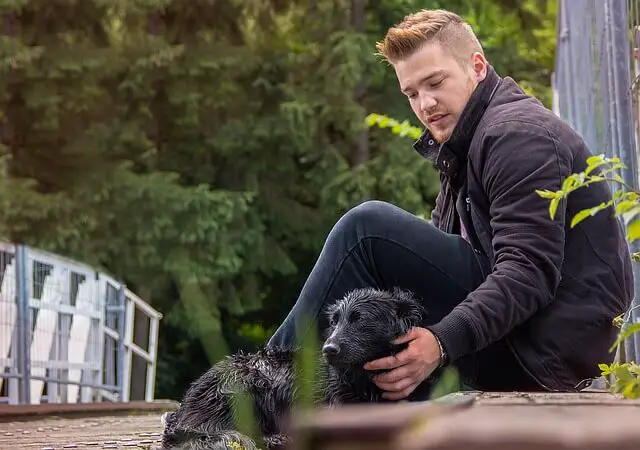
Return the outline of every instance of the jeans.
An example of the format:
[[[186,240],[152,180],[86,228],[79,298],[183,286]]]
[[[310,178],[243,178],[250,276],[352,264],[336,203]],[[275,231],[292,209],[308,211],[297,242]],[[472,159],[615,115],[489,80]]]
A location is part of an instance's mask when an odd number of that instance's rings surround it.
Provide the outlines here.
[[[410,291],[424,303],[428,316],[425,325],[436,323],[446,315],[473,290],[482,283],[483,277],[476,255],[470,245],[459,235],[448,234],[438,229],[430,223],[388,203],[377,201],[368,201],[353,208],[340,218],[328,235],[322,250],[291,311],[269,341],[269,345],[293,346],[307,332],[316,331],[321,337],[328,324],[321,312],[324,307],[342,297],[350,290],[365,287],[391,289],[396,286]],[[539,390],[535,382],[527,376],[504,341],[498,341],[476,353],[465,356],[454,362],[465,384],[475,389],[500,391],[517,390]],[[315,320],[318,328],[312,331],[305,326],[309,319]]]

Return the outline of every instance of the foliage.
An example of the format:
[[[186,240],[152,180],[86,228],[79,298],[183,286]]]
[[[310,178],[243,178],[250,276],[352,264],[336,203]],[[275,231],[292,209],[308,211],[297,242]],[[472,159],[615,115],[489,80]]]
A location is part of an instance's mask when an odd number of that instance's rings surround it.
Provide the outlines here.
[[[640,210],[640,197],[638,193],[625,183],[619,172],[627,168],[617,157],[607,157],[603,155],[596,155],[587,158],[587,166],[584,171],[572,174],[565,180],[560,190],[555,192],[547,190],[536,190],[541,197],[550,200],[549,212],[551,219],[555,217],[558,204],[576,190],[587,187],[592,184],[604,182],[619,184],[623,188],[614,190],[611,200],[580,211],[574,215],[569,226],[572,228],[582,221],[608,208],[614,207],[615,217],[621,218],[625,226],[627,239],[631,244],[640,238],[640,221],[638,217]],[[635,362],[624,362],[626,363],[599,364],[603,377],[613,376],[615,382],[609,383],[609,387],[612,392],[621,393],[627,398],[640,398],[640,366]],[[622,329],[610,350],[611,352],[621,347],[626,339],[636,332],[640,332],[640,324],[628,324],[621,315],[613,323]],[[634,252],[632,257],[637,263],[640,259],[640,253]]]
[[[422,133],[421,129],[410,124],[408,120],[401,122],[388,116],[375,113],[372,113],[367,116],[366,121],[367,126],[371,127],[375,125],[381,128],[389,128],[392,133],[398,136],[403,137],[407,136],[415,140],[419,138]]]

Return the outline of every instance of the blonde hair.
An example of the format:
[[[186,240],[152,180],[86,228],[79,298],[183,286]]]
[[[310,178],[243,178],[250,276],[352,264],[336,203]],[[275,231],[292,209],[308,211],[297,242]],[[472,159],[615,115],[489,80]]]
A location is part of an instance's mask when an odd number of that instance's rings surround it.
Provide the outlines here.
[[[453,57],[461,64],[466,64],[473,53],[478,52],[484,55],[482,47],[471,26],[455,13],[443,9],[429,10],[424,10],[405,16],[403,21],[389,29],[383,41],[377,43],[376,47],[380,55],[384,57],[391,64],[408,57],[428,43],[436,42],[442,45],[445,50],[449,49]]]

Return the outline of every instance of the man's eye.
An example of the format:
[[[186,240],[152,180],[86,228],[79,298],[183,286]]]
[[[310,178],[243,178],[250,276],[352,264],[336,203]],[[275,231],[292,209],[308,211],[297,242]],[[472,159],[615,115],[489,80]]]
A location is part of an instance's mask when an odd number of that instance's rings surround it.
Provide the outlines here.
[[[440,80],[430,84],[431,87],[437,87],[441,85],[443,83],[444,79],[440,79]]]

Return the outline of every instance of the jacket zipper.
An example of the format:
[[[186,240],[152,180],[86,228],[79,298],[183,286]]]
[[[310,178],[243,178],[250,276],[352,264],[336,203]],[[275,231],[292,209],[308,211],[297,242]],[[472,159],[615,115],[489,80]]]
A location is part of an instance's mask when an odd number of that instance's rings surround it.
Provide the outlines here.
[[[447,233],[451,233],[453,229],[453,222],[455,210],[455,199],[451,192],[452,188],[449,184],[448,186],[447,194],[448,202],[447,221],[444,229]]]

